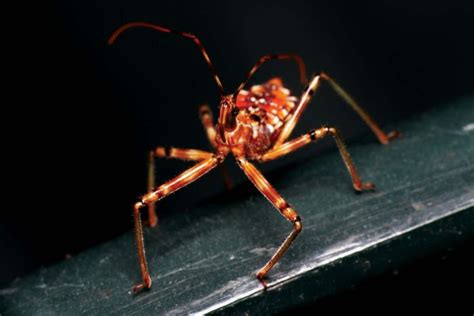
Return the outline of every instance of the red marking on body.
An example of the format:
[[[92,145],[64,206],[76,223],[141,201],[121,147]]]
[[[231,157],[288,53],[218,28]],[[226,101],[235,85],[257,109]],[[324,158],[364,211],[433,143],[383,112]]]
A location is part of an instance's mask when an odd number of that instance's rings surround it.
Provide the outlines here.
[[[271,140],[274,140],[280,132],[281,128],[291,115],[293,113],[297,103],[297,98],[291,95],[290,90],[284,87],[281,78],[274,78],[261,85],[252,86],[250,90],[241,90],[238,95],[236,101],[236,106],[247,115],[256,115],[260,117],[261,124],[269,126]]]

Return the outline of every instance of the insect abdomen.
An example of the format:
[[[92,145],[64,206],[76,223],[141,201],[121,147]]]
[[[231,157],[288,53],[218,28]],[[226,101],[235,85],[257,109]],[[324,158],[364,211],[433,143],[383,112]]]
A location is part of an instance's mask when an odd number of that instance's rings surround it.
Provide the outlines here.
[[[277,78],[273,78],[264,84],[252,86],[250,91],[245,90],[241,90],[237,98],[237,107],[256,120],[258,120],[260,124],[264,126],[267,132],[271,134],[271,139],[274,140],[278,135],[282,127],[292,114],[296,106],[297,98],[293,96],[291,96],[290,91],[283,86],[281,79]]]

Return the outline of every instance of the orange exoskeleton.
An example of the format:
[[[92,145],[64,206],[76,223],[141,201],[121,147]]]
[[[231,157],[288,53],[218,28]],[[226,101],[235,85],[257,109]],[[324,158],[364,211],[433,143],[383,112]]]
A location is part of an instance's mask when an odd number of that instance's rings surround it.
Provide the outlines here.
[[[234,156],[239,166],[254,185],[293,226],[292,231],[270,259],[258,272],[256,276],[266,288],[264,277],[268,272],[283,255],[302,229],[301,219],[291,205],[287,203],[258,170],[251,161],[264,162],[279,158],[304,146],[327,136],[333,137],[351,177],[355,191],[371,190],[376,187],[370,182],[362,182],[337,128],[326,126],[312,130],[305,134],[291,140],[288,139],[316,90],[322,81],[326,81],[364,121],[382,144],[388,144],[390,140],[398,136],[398,132],[384,133],[371,117],[365,112],[347,92],[325,73],[320,73],[307,82],[305,66],[301,57],[295,54],[281,54],[265,55],[259,59],[233,94],[225,94],[221,81],[207,52],[199,39],[195,35],[144,22],[133,22],[124,25],[116,30],[109,39],[109,44],[113,43],[122,32],[133,27],[144,27],[192,40],[200,50],[212,74],[221,96],[218,120],[215,126],[210,108],[206,105],[200,106],[200,116],[214,153],[201,150],[158,147],[150,152],[148,191],[134,206],[135,235],[139,261],[143,281],[134,287],[133,292],[151,288],[152,281],[148,269],[145,254],[140,210],[148,205],[148,224],[153,227],[158,223],[154,204],[158,201],[196,180],[222,163],[229,153]],[[306,86],[303,93],[299,99],[292,95],[279,78],[273,78],[264,84],[252,86],[249,91],[243,89],[260,66],[270,60],[293,60],[298,64],[301,83]],[[155,158],[171,158],[198,162],[179,175],[155,188],[154,172]],[[224,174],[228,183],[228,176]]]

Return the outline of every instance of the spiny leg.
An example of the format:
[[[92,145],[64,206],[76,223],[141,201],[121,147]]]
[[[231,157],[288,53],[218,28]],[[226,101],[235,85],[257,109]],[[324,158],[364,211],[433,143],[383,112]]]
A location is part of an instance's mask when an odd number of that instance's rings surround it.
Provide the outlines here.
[[[206,104],[200,106],[199,111],[200,118],[206,132],[209,141],[212,147],[216,149],[216,132],[212,114],[211,108]],[[225,165],[226,164],[222,164],[218,167],[223,178],[225,188],[228,190],[232,189],[233,185],[233,182],[231,178],[228,170]]]
[[[238,164],[250,180],[256,187],[285,218],[293,224],[293,230],[283,242],[271,258],[259,271],[256,276],[266,289],[267,286],[264,277],[268,272],[279,260],[285,253],[302,229],[301,219],[296,212],[279,194],[256,168],[255,166],[242,157],[238,157],[237,160]]]
[[[156,173],[155,166],[155,158],[172,158],[187,161],[200,161],[211,158],[213,155],[212,153],[200,150],[194,149],[184,149],[169,147],[158,147],[149,153],[148,167],[148,171],[147,192],[150,193],[155,189],[155,177]],[[150,203],[148,206],[148,220],[147,224],[152,227],[156,226],[158,221],[157,217],[154,203]]]
[[[350,155],[344,143],[340,133],[335,127],[324,127],[310,131],[306,134],[277,146],[266,153],[259,158],[260,163],[276,159],[288,154],[314,141],[316,141],[329,135],[334,138],[340,152],[341,156],[352,179],[354,189],[359,192],[363,190],[371,190],[375,189],[375,185],[369,182],[365,183],[362,182]]]
[[[155,190],[143,196],[141,200],[134,205],[134,209],[135,237],[137,246],[137,250],[140,268],[143,280],[144,281],[133,288],[133,292],[136,293],[144,289],[150,289],[152,282],[148,269],[145,253],[143,237],[143,231],[140,213],[140,209],[147,205],[154,203],[158,201],[180,189],[193,182],[214,168],[225,159],[224,157],[216,156],[212,156],[212,157],[198,163],[171,180],[166,182]]]
[[[328,81],[330,85],[340,97],[344,99],[348,104],[361,118],[370,128],[378,139],[381,144],[388,144],[392,139],[396,138],[399,134],[397,131],[393,131],[387,134],[383,132],[381,128],[378,125],[364,109],[344,90],[331,78],[326,73],[321,73],[312,79],[302,96],[291,118],[286,123],[278,137],[275,143],[275,146],[283,144],[288,138],[295,127],[299,119],[312,97],[314,93],[319,86],[321,79]]]
[[[292,59],[297,63],[299,68],[300,80],[303,85],[307,84],[306,68],[302,58],[296,54],[269,54],[261,57],[255,64],[251,69],[246,76],[246,79],[242,82],[232,96],[236,97],[239,93],[245,86],[258,69],[266,62],[272,60],[279,60]]]

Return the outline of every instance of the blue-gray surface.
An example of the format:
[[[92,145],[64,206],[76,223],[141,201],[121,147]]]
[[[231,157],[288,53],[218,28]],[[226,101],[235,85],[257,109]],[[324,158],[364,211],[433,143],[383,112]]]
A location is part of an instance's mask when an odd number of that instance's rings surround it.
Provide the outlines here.
[[[175,214],[161,221],[158,229],[146,229],[145,241],[153,283],[152,290],[136,296],[130,295],[130,289],[140,278],[132,232],[25,278],[16,280],[9,287],[0,290],[0,314],[139,314],[146,313],[181,314],[210,312],[247,300],[252,300],[252,305],[246,307],[250,313],[271,293],[277,293],[302,277],[308,275],[317,280],[321,268],[340,259],[358,253],[452,214],[463,211],[471,212],[474,202],[474,99],[464,99],[437,110],[414,117],[395,126],[404,136],[387,146],[381,146],[373,139],[351,145],[349,149],[364,180],[376,183],[378,190],[373,193],[354,194],[346,171],[336,152],[295,164],[271,177],[274,185],[299,212],[303,220],[304,230],[280,262],[269,274],[270,288],[266,294],[253,275],[268,259],[292,228],[259,193],[245,194],[239,198],[212,200],[190,210],[176,210]],[[304,287],[284,298],[290,303],[299,299],[290,295],[304,296]]]

